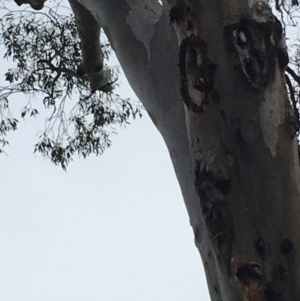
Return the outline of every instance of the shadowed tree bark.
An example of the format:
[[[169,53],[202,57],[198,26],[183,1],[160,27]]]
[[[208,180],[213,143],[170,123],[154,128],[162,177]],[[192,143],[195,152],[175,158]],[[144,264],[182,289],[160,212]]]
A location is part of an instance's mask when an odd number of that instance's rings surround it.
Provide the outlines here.
[[[92,88],[95,87],[95,78],[101,74],[101,44],[89,39],[99,32],[99,25],[104,29],[131,85],[166,142],[182,192],[195,236],[195,243],[200,252],[205,269],[212,301],[297,301],[300,297],[300,235],[299,168],[297,142],[295,138],[297,128],[293,121],[294,117],[287,95],[284,74],[288,59],[282,27],[265,1],[247,0],[173,0],[160,2],[153,0],[70,0],[76,17],[84,51],[83,69],[88,71]],[[94,66],[90,58],[96,58]],[[38,0],[31,2],[37,6]]]

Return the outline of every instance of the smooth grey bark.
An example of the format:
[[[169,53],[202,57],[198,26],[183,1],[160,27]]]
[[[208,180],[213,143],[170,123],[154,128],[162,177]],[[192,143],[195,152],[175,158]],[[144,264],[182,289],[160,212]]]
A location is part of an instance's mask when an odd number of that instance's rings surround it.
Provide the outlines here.
[[[180,82],[178,66],[178,42],[174,29],[169,23],[169,6],[160,7],[156,1],[118,1],[117,10],[114,2],[107,0],[100,3],[82,1],[90,10],[102,25],[114,49],[129,82],[135,92],[143,104],[155,125],[162,135],[167,145],[186,205],[191,225],[196,233],[201,228],[201,239],[206,242],[198,245],[204,255],[211,250],[211,243],[209,239],[209,234],[206,230],[198,195],[195,188],[195,173],[191,158],[185,118],[184,108],[180,91]],[[134,14],[145,17],[145,22],[148,30],[152,33],[150,45],[146,48],[145,43],[138,39],[138,35],[130,25],[128,19],[128,14]],[[211,257],[205,256],[205,265],[213,268],[206,271],[208,283],[218,283],[215,262]],[[156,6],[156,14],[151,14],[153,18],[152,26],[146,7],[150,2]],[[143,21],[141,17],[139,26],[143,27]],[[137,2],[146,4],[145,5],[135,6]]]
[[[78,0],[83,7],[76,11],[79,30],[84,48],[85,33],[103,27],[130,83],[166,142],[182,192],[195,236],[195,243],[200,252],[205,269],[212,301],[297,301],[300,297],[300,244],[299,159],[292,114],[287,96],[284,79],[284,72],[287,61],[286,52],[280,24],[273,15],[265,1],[249,0],[165,0],[162,8],[155,0]],[[94,55],[101,47],[96,43],[97,47],[90,51]]]

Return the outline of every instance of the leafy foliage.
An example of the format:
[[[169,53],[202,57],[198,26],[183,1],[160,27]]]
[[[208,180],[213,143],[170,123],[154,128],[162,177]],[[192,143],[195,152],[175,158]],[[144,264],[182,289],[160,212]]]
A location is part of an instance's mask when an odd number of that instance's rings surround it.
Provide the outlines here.
[[[116,125],[126,124],[130,119],[141,115],[140,107],[131,105],[128,99],[122,99],[119,95],[114,94],[115,84],[105,92],[90,92],[88,81],[77,73],[77,69],[81,62],[80,42],[77,35],[74,17],[60,14],[54,9],[49,8],[47,12],[19,11],[11,11],[4,7],[8,11],[0,20],[0,37],[6,50],[4,57],[13,61],[14,67],[7,70],[5,77],[6,85],[0,87],[0,154],[8,143],[7,134],[18,128],[18,119],[13,116],[9,104],[14,95],[21,93],[27,95],[28,103],[22,108],[20,117],[35,116],[39,114],[38,108],[31,105],[34,99],[41,98],[45,108],[49,109],[50,113],[46,121],[45,129],[40,133],[40,139],[35,146],[35,151],[51,159],[56,164],[60,164],[64,170],[75,154],[85,157],[91,154],[101,154],[111,143],[110,136]],[[111,52],[108,42],[104,43],[103,50],[106,61]],[[112,84],[117,80],[117,72],[109,69]],[[71,100],[75,98],[79,99],[76,104]]]

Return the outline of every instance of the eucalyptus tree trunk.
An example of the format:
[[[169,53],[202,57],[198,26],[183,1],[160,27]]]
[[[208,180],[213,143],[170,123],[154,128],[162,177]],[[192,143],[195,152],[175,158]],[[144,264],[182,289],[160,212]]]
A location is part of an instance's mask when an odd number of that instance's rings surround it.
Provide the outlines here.
[[[131,85],[166,142],[182,192],[195,236],[195,243],[200,252],[205,269],[212,301],[287,301],[300,300],[300,230],[299,173],[298,150],[295,136],[296,130],[285,87],[284,73],[288,60],[281,24],[274,16],[265,1],[247,0],[173,0],[160,2],[153,0],[78,0],[82,5],[72,5],[76,15],[85,14],[82,18],[76,16],[84,48],[85,39],[90,40],[89,31],[97,32],[99,25],[104,29]],[[100,45],[95,44],[89,56],[101,60],[101,56],[93,55],[94,51],[100,51]],[[91,82],[93,77],[99,70],[90,70]],[[90,22],[89,17],[97,21],[97,26]],[[97,61],[94,66],[102,65]],[[89,51],[85,48],[86,57]]]
[[[81,0],[82,5],[87,8],[103,28],[108,36],[129,81],[167,144],[181,188],[194,232],[196,245],[200,252],[205,268],[212,301],[263,301],[300,300],[300,230],[299,173],[298,152],[292,115],[285,87],[284,72],[288,61],[281,24],[273,15],[265,1],[229,0],[216,1],[206,0],[165,1],[162,6],[155,0]]]

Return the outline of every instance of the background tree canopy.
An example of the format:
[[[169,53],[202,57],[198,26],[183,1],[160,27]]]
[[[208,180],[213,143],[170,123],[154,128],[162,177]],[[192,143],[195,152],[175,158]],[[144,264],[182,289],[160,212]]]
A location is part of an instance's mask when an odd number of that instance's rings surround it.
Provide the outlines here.
[[[111,143],[110,136],[117,126],[128,124],[130,119],[141,115],[141,106],[123,98],[114,92],[117,84],[118,69],[110,69],[111,83],[99,91],[91,92],[87,78],[79,72],[82,56],[74,18],[66,8],[64,14],[58,6],[46,9],[42,12],[27,10],[11,10],[1,1],[2,16],[0,20],[0,31],[1,43],[5,48],[4,58],[10,60],[13,66],[5,72],[6,86],[0,86],[0,153],[4,153],[4,148],[9,142],[7,136],[9,132],[17,130],[19,118],[34,117],[39,114],[40,101],[50,113],[45,122],[45,130],[40,130],[39,139],[34,150],[49,158],[54,164],[60,164],[64,170],[75,154],[85,157],[91,154],[101,154]],[[26,101],[21,105],[19,114],[12,111],[10,105],[15,95],[20,93],[26,96]],[[109,42],[103,41],[103,49],[106,63],[111,53]]]

